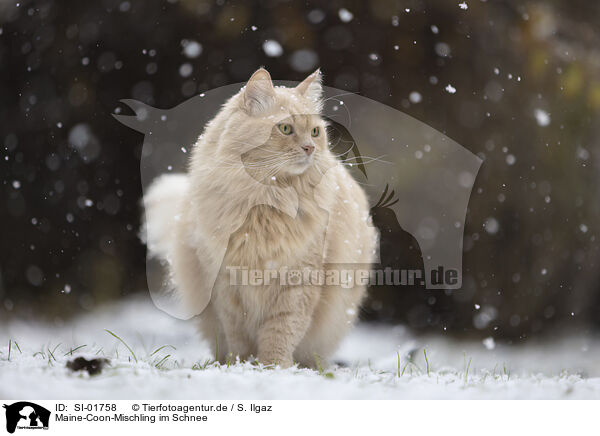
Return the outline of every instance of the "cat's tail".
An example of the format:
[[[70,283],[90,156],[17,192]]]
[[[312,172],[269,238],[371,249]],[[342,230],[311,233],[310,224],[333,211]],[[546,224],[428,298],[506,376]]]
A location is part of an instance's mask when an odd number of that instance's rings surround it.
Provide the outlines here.
[[[165,259],[169,258],[170,247],[173,241],[173,231],[176,223],[180,218],[181,204],[189,186],[188,176],[184,174],[170,174],[161,176],[154,180],[146,191],[142,202],[145,212],[139,238],[147,245],[150,256]]]

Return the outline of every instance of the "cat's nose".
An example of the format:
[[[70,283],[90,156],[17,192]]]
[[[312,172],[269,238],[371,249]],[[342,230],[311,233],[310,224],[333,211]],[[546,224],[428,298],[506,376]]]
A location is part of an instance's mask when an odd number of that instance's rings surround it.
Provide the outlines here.
[[[315,146],[310,144],[306,144],[301,147],[305,152],[307,155],[311,155],[314,152]]]

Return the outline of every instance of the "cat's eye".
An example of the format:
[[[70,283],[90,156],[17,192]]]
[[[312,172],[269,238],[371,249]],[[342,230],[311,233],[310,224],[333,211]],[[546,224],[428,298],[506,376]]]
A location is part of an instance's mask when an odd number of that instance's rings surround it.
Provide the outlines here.
[[[279,130],[285,135],[290,135],[293,133],[293,129],[292,125],[285,123],[282,123],[278,124],[278,126]]]
[[[314,137],[320,136],[319,135],[320,131],[319,127],[314,127],[311,132],[311,136]]]

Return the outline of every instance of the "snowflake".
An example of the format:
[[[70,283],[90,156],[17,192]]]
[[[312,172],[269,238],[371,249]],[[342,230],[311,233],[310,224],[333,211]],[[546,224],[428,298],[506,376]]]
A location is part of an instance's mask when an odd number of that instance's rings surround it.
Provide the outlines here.
[[[445,88],[445,89],[448,93],[452,94],[456,93],[456,88],[454,87],[450,84],[448,84]]]
[[[350,11],[344,8],[342,8],[338,11],[338,15],[341,21],[346,23],[352,21],[352,20],[354,16]]]

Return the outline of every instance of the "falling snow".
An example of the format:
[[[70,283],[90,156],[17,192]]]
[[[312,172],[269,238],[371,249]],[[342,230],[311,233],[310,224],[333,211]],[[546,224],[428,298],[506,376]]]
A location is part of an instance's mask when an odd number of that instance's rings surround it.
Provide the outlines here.
[[[338,12],[338,15],[341,21],[346,23],[351,22],[354,16],[350,11],[344,8],[340,8]]]
[[[183,77],[185,78],[190,76],[192,74],[193,70],[193,68],[191,64],[189,63],[185,63],[181,65],[179,69],[179,74]]]
[[[201,44],[196,41],[192,40],[183,40],[182,42],[183,52],[185,56],[191,59],[196,58],[202,54],[203,48]]]
[[[495,217],[488,217],[484,223],[484,227],[487,233],[491,234],[495,234],[498,232],[499,228],[499,224]]]
[[[262,47],[266,55],[270,57],[278,57],[282,55],[283,53],[283,49],[279,42],[278,42],[274,40],[265,40]]]
[[[544,127],[549,125],[551,121],[550,114],[547,112],[541,109],[538,108],[534,110],[534,114],[536,121],[538,125]]]
[[[416,104],[420,102],[421,102],[422,98],[421,94],[419,92],[415,91],[414,91],[409,94],[409,98],[410,102]]]

